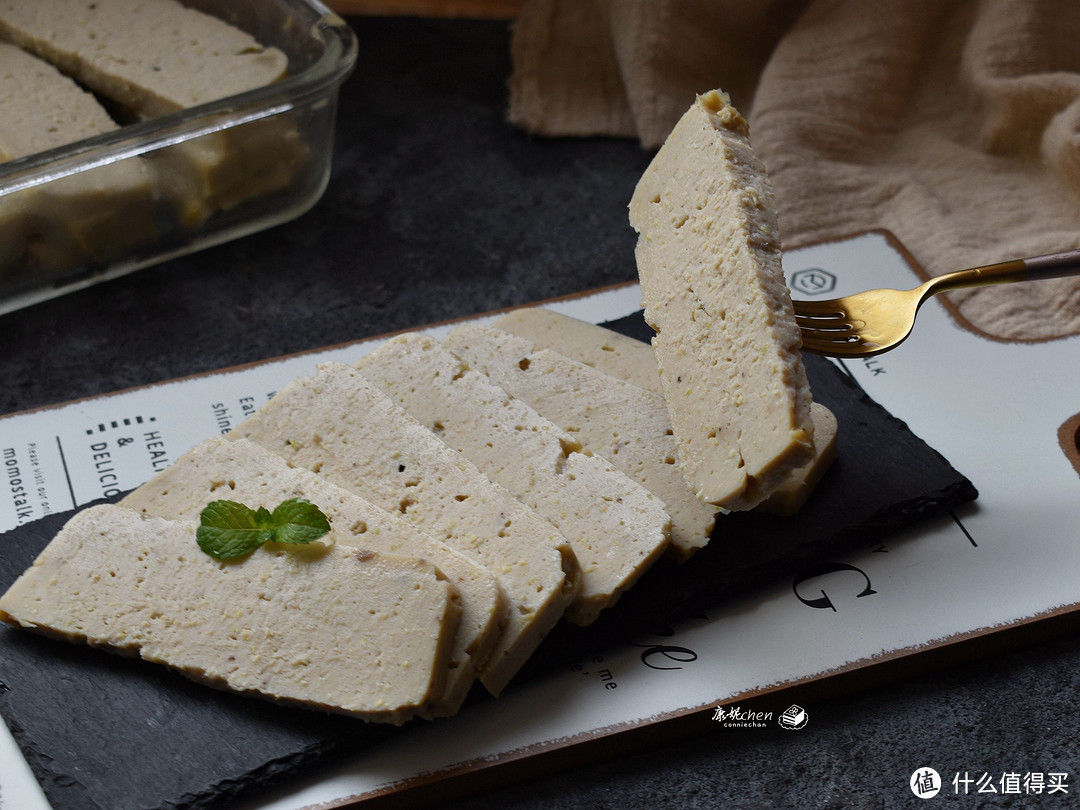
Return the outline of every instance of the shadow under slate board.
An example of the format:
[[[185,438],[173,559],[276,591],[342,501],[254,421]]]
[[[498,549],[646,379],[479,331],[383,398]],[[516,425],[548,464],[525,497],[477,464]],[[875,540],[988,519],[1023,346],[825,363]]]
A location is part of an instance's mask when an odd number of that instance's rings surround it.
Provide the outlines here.
[[[103,651],[19,631],[0,626],[0,710],[55,810],[222,807],[238,796],[279,781],[333,752],[355,754],[395,733],[395,729],[268,703],[207,688],[163,668]],[[518,678],[523,682],[610,647],[613,640],[629,638],[797,573],[843,551],[871,544],[931,513],[936,514],[976,498],[974,486],[942,457],[868,397],[833,364],[816,356],[805,358],[816,400],[831,408],[839,420],[837,458],[806,507],[792,518],[746,513],[721,517],[711,544],[696,555],[691,566],[661,562],[592,627],[556,627]],[[40,552],[71,514],[56,514],[0,535],[0,588],[6,589]],[[607,325],[642,340],[651,334],[639,313]],[[472,700],[490,700],[477,690]]]

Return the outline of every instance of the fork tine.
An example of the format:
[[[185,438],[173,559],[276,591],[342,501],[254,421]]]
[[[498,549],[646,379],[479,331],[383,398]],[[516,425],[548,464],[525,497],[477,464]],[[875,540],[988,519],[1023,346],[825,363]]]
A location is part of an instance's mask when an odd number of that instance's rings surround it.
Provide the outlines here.
[[[864,356],[875,353],[875,347],[865,345],[857,339],[839,340],[805,339],[802,344],[802,351],[826,356],[839,357],[847,357]]]
[[[847,320],[839,318],[815,320],[807,322],[803,321],[797,322],[800,329],[804,336],[809,335],[811,336],[818,333],[826,333],[849,332],[864,325],[860,321]]]
[[[800,330],[803,350],[813,353],[829,355],[848,355],[865,351],[860,347],[861,339],[856,331],[863,325],[858,321],[852,320],[839,299],[821,301],[793,301],[795,321]]]
[[[819,306],[812,309],[806,306],[804,302],[796,302],[797,307],[794,311],[794,317],[796,325],[803,330],[815,331],[823,329],[830,329],[848,323],[847,314],[843,308],[835,305],[828,306],[831,302],[818,302]]]
[[[796,300],[792,302],[795,318],[804,317],[812,318],[817,317],[831,317],[843,314],[844,310],[841,299],[831,299],[819,301],[808,301]]]
[[[849,297],[822,301],[792,301],[796,324],[799,328],[803,351],[827,356],[852,358],[872,356],[886,351],[898,342],[879,342],[881,335],[877,329],[868,329],[869,325],[864,315],[853,310],[853,300]]]
[[[802,348],[814,352],[827,352],[840,348],[857,346],[861,342],[857,336],[847,337],[839,337],[835,338],[819,336],[805,336],[802,341]]]
[[[898,344],[881,344],[856,331],[852,331],[848,334],[840,332],[814,334],[803,331],[802,350],[811,353],[837,357],[867,357],[879,354],[893,347]]]

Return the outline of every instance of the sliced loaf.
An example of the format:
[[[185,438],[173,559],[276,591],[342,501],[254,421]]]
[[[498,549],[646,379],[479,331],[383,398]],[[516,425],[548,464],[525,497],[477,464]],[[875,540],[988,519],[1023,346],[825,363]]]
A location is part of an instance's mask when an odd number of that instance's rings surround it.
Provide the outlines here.
[[[582,570],[581,588],[566,614],[570,621],[584,625],[591,623],[649,568],[668,546],[670,521],[663,502],[600,456],[586,453],[578,439],[467,365],[432,338],[415,332],[389,339],[357,363],[357,367],[409,413],[475,464],[481,471],[550,521],[570,542]]]
[[[422,712],[440,694],[458,617],[453,590],[430,563],[329,543],[317,547],[262,548],[237,561],[218,561],[200,551],[195,539],[197,523],[144,516],[127,508],[102,504],[79,512],[0,599],[0,619],[12,624],[161,663],[209,685],[379,722],[401,723]]]
[[[172,0],[0,0],[0,36],[47,60],[78,81],[146,118],[202,104],[278,81],[287,73],[288,60],[279,49],[265,47],[246,33],[222,21]]]
[[[450,659],[447,680],[442,696],[431,707],[432,714],[449,717],[460,708],[477,673],[493,650],[507,619],[505,602],[494,576],[480,565],[417,530],[414,526],[304,468],[289,467],[285,460],[253,442],[216,437],[199,444],[145,484],[128,494],[120,504],[141,512],[168,518],[197,520],[203,508],[214,499],[226,499],[271,509],[283,500],[299,497],[312,501],[331,521],[338,544],[425,560],[435,565],[458,591],[462,614]]]
[[[136,157],[100,166],[0,197],[0,276],[7,276],[2,283],[12,283],[17,275],[29,279],[90,263],[101,263],[133,245],[149,243],[157,234],[153,216],[154,185],[144,160]],[[23,158],[93,136],[113,132],[119,128],[98,101],[52,65],[8,43],[0,42],[0,162]]]
[[[492,327],[468,324],[454,329],[443,342],[446,347],[474,368],[487,374],[494,382],[556,424],[587,449],[603,457],[654,494],[665,504],[671,520],[671,551],[683,561],[709,542],[718,509],[697,499],[675,463],[677,450],[663,396],[612,376],[549,349],[536,350],[531,341]]]
[[[294,380],[230,433],[229,439],[247,438],[280,455],[295,466],[304,467],[394,513],[488,569],[494,575],[510,605],[509,622],[480,678],[488,689],[498,695],[575,598],[580,574],[570,543],[552,525],[485,476],[462,455],[449,447],[352,367],[339,363],[327,363],[312,377]]]
[[[540,348],[549,348],[608,374],[647,389],[662,393],[655,357],[649,344],[606,328],[544,308],[527,307],[513,310],[497,318],[491,325],[506,332],[525,338]]]
[[[262,45],[249,34],[215,17],[171,0],[0,0],[0,36],[47,60],[136,119],[147,119],[210,102],[274,83],[288,74],[288,57],[279,49]],[[217,210],[227,210],[253,197],[273,192],[292,181],[308,150],[290,118],[286,115],[253,121],[224,132],[206,134],[152,153],[162,198],[168,200],[181,226],[196,227]]]
[[[508,313],[494,321],[493,326],[531,341],[535,346],[549,348],[598,370],[659,394],[663,392],[655,355],[650,345],[607,328],[542,308],[522,308]],[[835,415],[824,405],[813,401],[810,412],[814,439],[814,456],[802,465],[792,470],[756,509],[787,516],[800,510],[835,458],[838,424]]]
[[[751,147],[746,122],[720,92],[701,95],[684,114],[639,181],[630,203],[630,222],[638,233],[636,256],[646,319],[657,332],[652,341],[685,475],[700,499],[731,509],[748,509],[765,500],[790,472],[813,457],[811,394],[799,351],[800,340],[781,263],[780,233],[765,169]]]

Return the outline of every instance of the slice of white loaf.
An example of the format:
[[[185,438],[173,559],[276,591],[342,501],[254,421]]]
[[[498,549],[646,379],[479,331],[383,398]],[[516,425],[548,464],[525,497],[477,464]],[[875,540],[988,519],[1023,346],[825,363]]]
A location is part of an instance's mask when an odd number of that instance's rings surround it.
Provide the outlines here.
[[[95,97],[48,63],[9,43],[0,42],[0,116],[0,160],[5,161],[34,154],[73,142],[118,129],[117,125]]]
[[[544,308],[526,307],[513,310],[497,318],[491,325],[504,331],[524,338],[541,348],[549,348],[608,374],[647,389],[662,393],[662,388],[654,354],[649,344],[606,328]]]
[[[836,417],[828,408],[814,401],[811,407],[811,418],[813,423],[815,455],[811,461],[792,471],[788,479],[757,507],[758,510],[781,516],[791,516],[801,510],[836,457],[838,422]]]
[[[537,349],[529,340],[489,326],[467,325],[454,329],[442,343],[471,367],[485,373],[497,384],[569,433],[584,447],[601,456],[649,490],[664,503],[671,519],[671,551],[683,561],[709,541],[718,508],[697,499],[675,463],[677,450],[663,396],[617,378],[549,349]]]
[[[401,723],[422,712],[440,693],[456,625],[457,607],[452,588],[428,562],[350,548],[343,544],[262,548],[237,561],[218,561],[200,551],[195,538],[197,523],[145,516],[124,507],[103,504],[78,513],[0,599],[0,619],[29,629],[125,653],[168,666],[211,686],[350,715],[369,721]]]
[[[663,390],[655,355],[650,345],[607,328],[542,308],[522,308],[508,313],[495,320],[493,326],[533,342],[536,346],[549,348],[608,374],[660,394]],[[835,459],[838,424],[835,415],[823,405],[814,401],[811,405],[811,420],[813,425],[814,453],[812,458],[789,473],[768,498],[755,508],[762,511],[787,516],[795,513],[803,506],[819,481]]]
[[[87,262],[102,262],[130,245],[149,242],[157,234],[152,217],[153,186],[144,160],[136,157],[50,181],[47,185],[34,187],[0,197],[0,278],[17,273],[28,278],[62,269],[73,269]],[[8,43],[0,42],[0,162],[26,157],[82,139],[114,131],[119,128],[99,102],[53,66]]]
[[[228,435],[230,439],[247,438],[280,455],[295,466],[304,467],[394,513],[488,569],[495,576],[510,606],[509,621],[480,679],[489,690],[498,695],[575,598],[580,574],[572,548],[555,527],[487,478],[470,461],[444,443],[351,366],[327,362],[313,377],[294,380]]]
[[[125,109],[133,118],[148,119],[255,89],[281,80],[288,73],[288,59],[280,49],[263,46],[249,34],[213,16],[171,0],[0,0],[0,36],[47,60],[90,89]],[[216,210],[230,208],[254,196],[269,193],[291,182],[308,149],[286,115],[251,122],[226,132],[207,135],[154,152],[153,161],[162,197],[170,201],[182,226],[196,226]]]
[[[662,501],[603,458],[583,452],[579,441],[521,400],[515,399],[483,374],[469,369],[458,357],[427,335],[408,333],[386,341],[357,363],[357,367],[417,420],[433,430],[439,438],[473,462],[486,475],[550,521],[568,539],[581,568],[581,587],[565,616],[574,623],[588,625],[638,579],[668,546],[670,520]]]
[[[250,35],[222,21],[172,0],[0,0],[0,37],[42,57],[79,82],[147,118],[206,103],[278,81],[286,74],[289,65],[285,54],[275,48],[264,47]]]
[[[449,660],[446,683],[440,698],[430,706],[434,716],[451,716],[460,708],[477,674],[476,663],[482,665],[493,650],[506,620],[506,605],[493,574],[441,542],[426,535],[398,517],[305,469],[290,467],[285,460],[253,442],[215,437],[197,445],[145,484],[128,494],[120,504],[137,511],[166,518],[198,520],[202,509],[213,499],[226,499],[271,510],[284,500],[299,497],[314,503],[330,519],[338,544],[426,560],[436,566],[457,590],[462,614]]]
[[[767,498],[792,470],[813,457],[811,395],[799,351],[800,341],[781,264],[780,233],[765,170],[751,148],[746,122],[720,92],[702,94],[682,117],[641,178],[630,202],[630,222],[638,234],[636,254],[646,319],[656,331],[653,344],[685,475],[700,499],[732,509],[749,509]]]

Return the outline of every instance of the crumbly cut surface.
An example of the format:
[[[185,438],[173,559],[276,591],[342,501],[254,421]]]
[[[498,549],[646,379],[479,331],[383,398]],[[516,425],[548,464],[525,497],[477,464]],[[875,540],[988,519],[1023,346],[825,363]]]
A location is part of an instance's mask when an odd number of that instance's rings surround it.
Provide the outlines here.
[[[405,519],[488,569],[495,576],[510,606],[509,621],[480,679],[493,694],[502,690],[576,596],[579,572],[570,544],[552,525],[487,478],[461,454],[453,450],[353,368],[339,363],[326,363],[314,377],[294,380],[230,433],[230,439],[247,438],[338,485],[355,492]]]
[[[553,523],[570,542],[582,571],[581,585],[575,601],[567,609],[568,620],[587,625],[621,596],[667,548],[671,520],[660,500],[601,456],[584,453],[578,440],[521,400],[513,398],[484,374],[470,369],[455,355],[429,336],[411,333],[388,340],[356,364],[360,371],[449,445],[470,459],[482,472]]]
[[[146,117],[164,114],[229,96],[277,81],[284,76],[288,68],[286,56],[278,49],[264,47],[248,34],[216,18],[186,7],[174,0],[3,0],[0,4],[0,36],[49,61],[86,86]]]
[[[220,688],[352,715],[370,721],[400,723],[412,717],[440,692],[457,619],[452,589],[429,563],[336,545],[303,550],[261,549],[238,561],[216,561],[195,545],[196,523],[148,517],[120,506],[102,505],[78,513],[0,600],[0,617],[15,625],[141,657]]]
[[[202,510],[211,500],[226,499],[271,510],[285,499],[300,497],[313,502],[330,519],[338,544],[426,560],[437,567],[457,591],[462,613],[448,663],[447,679],[441,697],[431,705],[432,715],[450,716],[460,708],[480,667],[493,650],[506,619],[506,605],[493,574],[440,541],[423,534],[407,522],[351,492],[333,484],[306,469],[290,467],[283,458],[250,441],[214,437],[194,447],[145,484],[128,494],[120,504],[137,511],[166,518],[198,520]]]
[[[532,341],[537,347],[549,348],[605,373],[662,395],[663,391],[655,354],[650,345],[606,328],[542,308],[525,308],[508,313],[495,321],[493,326]],[[835,458],[838,425],[835,415],[820,403],[812,402],[810,411],[814,441],[814,456],[800,466],[792,470],[757,508],[780,515],[792,515],[802,507]]]
[[[615,377],[550,349],[537,349],[531,341],[490,326],[466,325],[454,329],[443,342],[445,346],[510,393],[565,430],[589,450],[604,457],[663,501],[671,519],[671,551],[682,560],[707,543],[715,524],[717,508],[697,499],[676,464],[677,449],[663,396]]]
[[[799,336],[781,266],[780,233],[765,170],[752,150],[745,121],[721,93],[714,91],[699,97],[673,130],[638,183],[630,204],[630,222],[638,233],[636,255],[646,318],[656,331],[653,345],[680,452],[680,464],[700,499],[731,509],[749,509],[767,498],[789,471],[811,459],[813,451],[809,388],[801,360]]]

